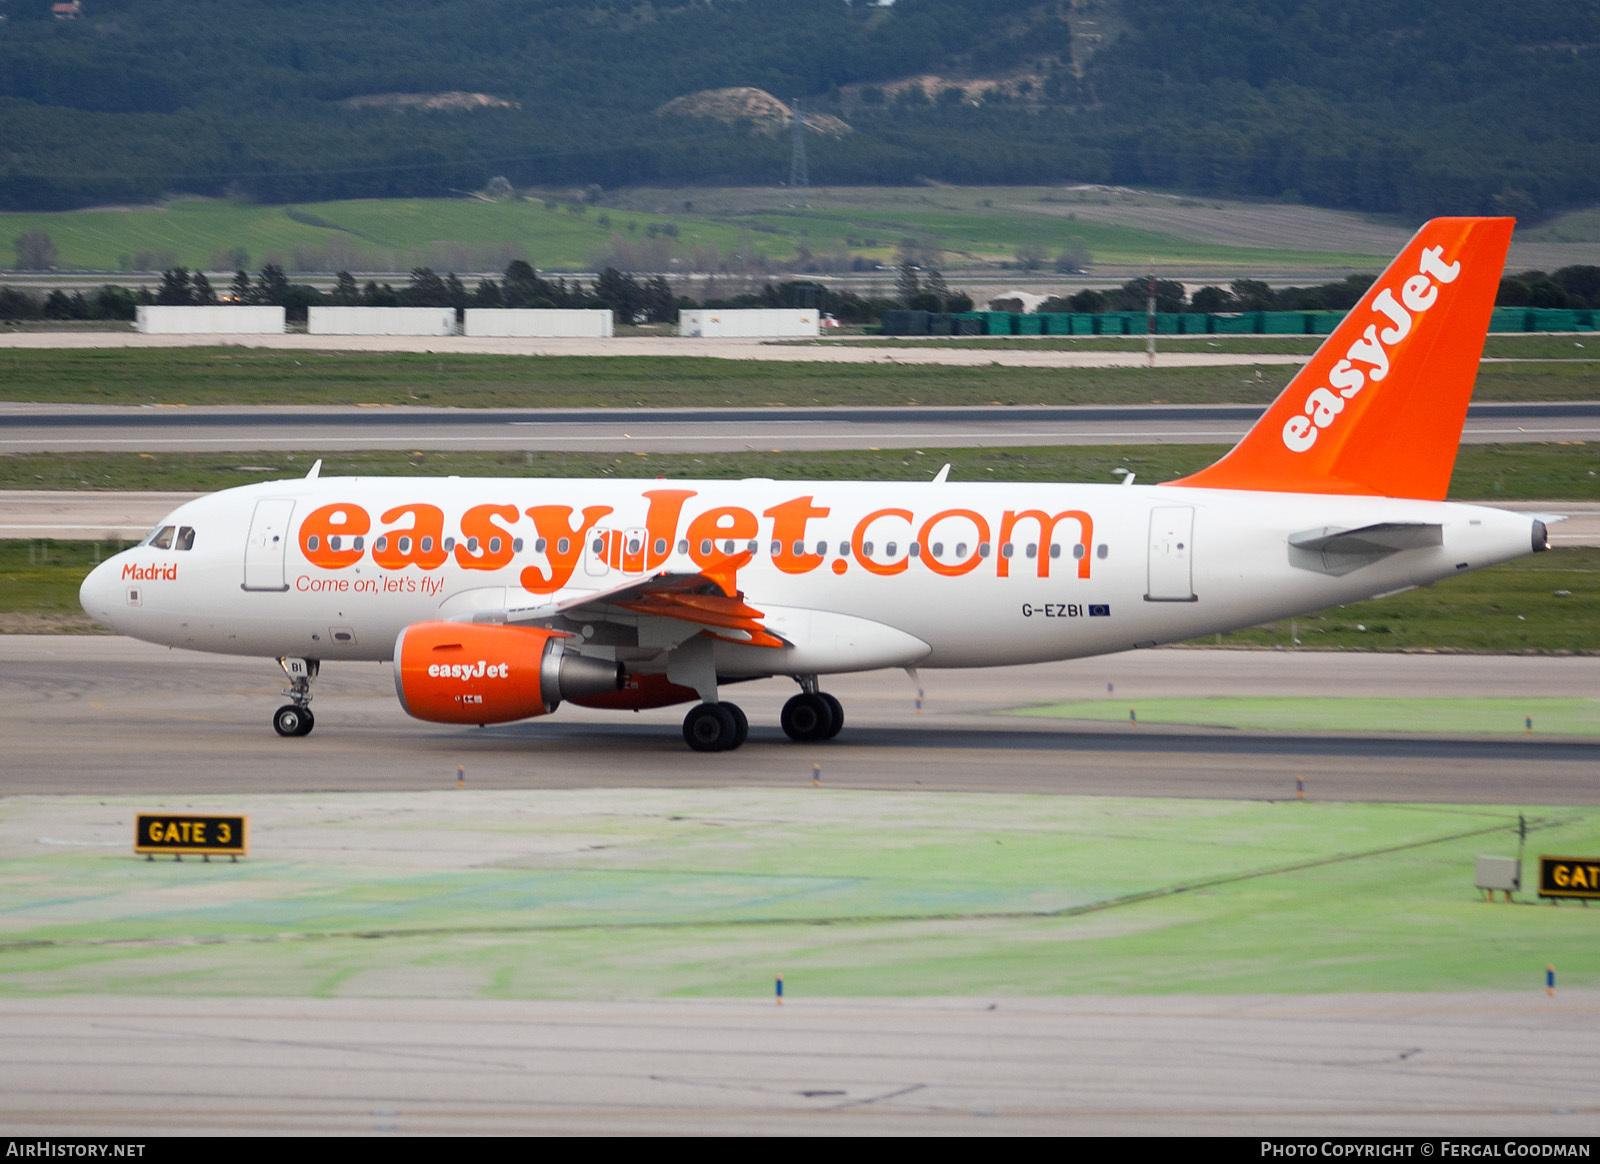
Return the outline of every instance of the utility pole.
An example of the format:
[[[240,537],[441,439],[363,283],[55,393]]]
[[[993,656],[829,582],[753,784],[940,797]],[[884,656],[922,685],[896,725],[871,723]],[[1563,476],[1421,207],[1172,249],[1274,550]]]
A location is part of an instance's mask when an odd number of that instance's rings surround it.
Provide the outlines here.
[[[1151,269],[1148,279],[1147,320],[1147,354],[1149,366],[1154,368],[1156,361],[1156,333],[1157,329],[1156,308],[1156,280],[1153,270],[1153,256],[1151,262]]]
[[[789,183],[793,205],[804,207],[809,205],[809,186],[805,136],[806,122],[799,98],[795,98],[792,103],[790,120],[792,143],[790,176]]]

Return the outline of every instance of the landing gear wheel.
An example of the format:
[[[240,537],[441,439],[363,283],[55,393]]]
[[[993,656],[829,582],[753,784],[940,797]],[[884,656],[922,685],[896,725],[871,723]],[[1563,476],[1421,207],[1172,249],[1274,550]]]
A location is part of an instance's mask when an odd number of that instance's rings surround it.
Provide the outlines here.
[[[728,750],[738,749],[748,738],[749,724],[746,714],[735,704],[724,702],[719,705],[726,709],[733,718],[735,726],[735,734]]]
[[[728,750],[736,746],[735,742],[738,737],[738,721],[727,705],[720,703],[702,703],[694,708],[686,715],[683,725],[684,738],[691,749],[702,752],[712,752]]]
[[[817,696],[828,704],[832,713],[832,723],[824,739],[832,739],[838,735],[844,724],[844,713],[841,702],[829,693],[818,691]]]
[[[314,726],[314,717],[309,708],[298,707],[291,704],[278,709],[273,718],[273,727],[279,736],[290,737],[301,737],[309,734]]]
[[[791,739],[802,742],[820,741],[831,737],[836,731],[836,722],[842,727],[842,708],[836,720],[833,706],[827,698],[817,693],[801,693],[791,698],[784,706],[780,719],[783,730]]]

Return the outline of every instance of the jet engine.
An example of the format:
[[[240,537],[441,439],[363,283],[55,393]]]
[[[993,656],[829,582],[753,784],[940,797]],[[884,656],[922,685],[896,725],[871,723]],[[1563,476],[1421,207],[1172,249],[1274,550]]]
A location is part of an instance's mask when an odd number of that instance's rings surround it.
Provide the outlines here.
[[[507,722],[551,713],[564,700],[618,691],[624,683],[622,664],[579,654],[564,647],[568,635],[539,628],[432,621],[409,625],[397,638],[394,654],[396,692],[404,711],[417,718],[436,722],[481,724]]]

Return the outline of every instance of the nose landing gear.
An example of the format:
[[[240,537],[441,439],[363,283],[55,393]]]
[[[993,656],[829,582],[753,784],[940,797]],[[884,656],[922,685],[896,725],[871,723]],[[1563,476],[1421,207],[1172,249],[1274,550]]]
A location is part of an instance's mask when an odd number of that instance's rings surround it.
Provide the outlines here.
[[[810,742],[831,739],[838,735],[844,723],[844,713],[841,703],[830,694],[818,690],[815,676],[799,677],[802,691],[787,702],[781,712],[780,723],[787,736],[799,742]]]
[[[310,687],[320,668],[320,660],[280,657],[278,661],[289,680],[290,686],[284,693],[292,701],[275,711],[272,722],[274,729],[281,737],[298,737],[308,735],[313,729],[315,720],[309,706],[311,700]]]

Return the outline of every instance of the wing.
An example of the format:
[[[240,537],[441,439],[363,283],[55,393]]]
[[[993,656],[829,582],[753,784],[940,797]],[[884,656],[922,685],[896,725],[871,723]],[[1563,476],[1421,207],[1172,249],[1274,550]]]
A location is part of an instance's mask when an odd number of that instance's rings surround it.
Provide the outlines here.
[[[741,591],[729,597],[713,579],[699,572],[658,571],[596,591],[580,594],[558,602],[473,615],[475,622],[503,619],[508,623],[556,624],[562,622],[624,622],[637,625],[640,618],[664,619],[685,625],[683,639],[700,632],[727,642],[770,648],[789,645],[786,639],[763,626],[764,613],[746,604]]]

